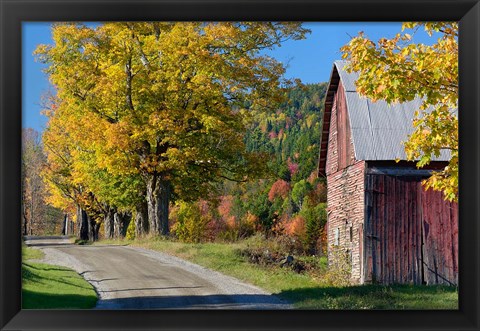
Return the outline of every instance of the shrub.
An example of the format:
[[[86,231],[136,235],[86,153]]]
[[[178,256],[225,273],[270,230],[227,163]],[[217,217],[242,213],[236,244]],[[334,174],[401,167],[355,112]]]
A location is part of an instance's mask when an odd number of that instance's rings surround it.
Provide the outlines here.
[[[326,223],[326,212],[324,203],[313,205],[310,201],[308,197],[306,197],[301,211],[291,219],[284,218],[282,222],[282,228],[284,233],[296,241],[295,247],[303,253],[306,253],[311,255],[323,253],[325,244],[322,240],[323,231]]]
[[[326,285],[338,287],[346,286],[351,285],[351,272],[352,268],[351,261],[351,255],[349,251],[341,247],[339,247],[332,249],[329,254],[328,269],[324,277]]]
[[[302,238],[305,250],[307,252],[310,254],[317,254],[322,252],[322,247],[323,247],[321,239],[322,235],[322,230],[324,229],[327,219],[326,208],[326,204],[322,203],[315,205],[313,205],[308,196],[305,200],[305,202],[300,214],[305,220],[305,234],[303,238]]]
[[[135,230],[136,228],[134,216],[133,215],[132,219],[129,224],[127,228],[126,234],[125,238],[128,240],[132,240],[135,239]]]
[[[172,215],[175,219],[175,223],[172,227],[172,232],[174,232],[177,238],[182,241],[192,243],[196,243],[206,241],[207,237],[207,232],[206,230],[211,219],[209,214],[202,207],[202,201],[196,202],[187,202],[181,201],[177,203],[178,209],[175,209]]]

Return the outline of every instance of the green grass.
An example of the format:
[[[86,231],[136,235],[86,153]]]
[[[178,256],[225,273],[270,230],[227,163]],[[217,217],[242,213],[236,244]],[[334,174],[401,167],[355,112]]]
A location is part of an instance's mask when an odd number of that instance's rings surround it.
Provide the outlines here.
[[[41,251],[37,249],[32,248],[25,245],[23,245],[22,248],[22,257],[23,261],[35,259],[41,259],[44,257],[44,253]]]
[[[29,260],[43,258],[43,253],[39,250],[24,246],[22,249],[23,260],[22,267],[22,309],[68,309],[91,308],[95,306],[97,300],[97,296],[92,286],[73,270],[66,268],[47,264],[30,262]]]
[[[400,285],[387,286],[373,285],[339,287],[328,285],[319,273],[307,274],[299,274],[284,268],[268,266],[261,266],[248,262],[247,258],[240,255],[239,251],[247,246],[250,242],[190,244],[173,241],[157,239],[145,239],[133,241],[103,241],[99,244],[126,244],[162,252],[182,258],[258,286],[287,300],[293,304],[295,308],[304,309],[458,309],[458,292],[456,288],[444,286],[422,286]],[[319,258],[320,269],[326,269],[325,258]]]

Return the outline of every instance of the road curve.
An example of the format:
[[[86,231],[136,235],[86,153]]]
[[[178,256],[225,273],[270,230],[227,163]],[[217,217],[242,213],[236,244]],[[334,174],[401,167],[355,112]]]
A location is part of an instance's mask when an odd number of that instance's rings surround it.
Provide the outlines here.
[[[68,267],[75,270],[94,286],[99,296],[96,308],[101,309],[291,309],[289,304],[257,287],[242,282],[236,279],[169,255],[144,249],[125,246],[102,245],[90,246],[82,246],[71,244],[66,237],[26,237],[27,245],[40,249],[46,254],[42,262]]]

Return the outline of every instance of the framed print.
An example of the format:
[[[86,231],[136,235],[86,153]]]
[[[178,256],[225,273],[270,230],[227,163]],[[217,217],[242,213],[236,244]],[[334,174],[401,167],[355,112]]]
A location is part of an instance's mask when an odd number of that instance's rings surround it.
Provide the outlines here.
[[[479,215],[480,5],[477,0],[388,1],[182,1],[23,1],[1,0],[1,61],[0,326],[2,330],[89,329],[223,330],[406,329],[479,330]]]

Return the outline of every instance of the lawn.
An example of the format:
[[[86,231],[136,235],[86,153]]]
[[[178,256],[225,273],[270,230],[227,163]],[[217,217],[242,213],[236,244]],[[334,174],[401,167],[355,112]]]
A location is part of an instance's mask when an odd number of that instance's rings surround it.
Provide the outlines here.
[[[29,247],[23,247],[22,252],[23,257],[22,268],[22,309],[68,309],[91,308],[95,306],[97,300],[97,296],[92,286],[73,270],[66,268],[42,263],[32,262],[31,259],[41,259],[43,256],[43,252]]]
[[[145,239],[132,241],[104,241],[100,243],[125,244],[167,253],[237,278],[260,287],[285,299],[292,303],[295,308],[304,309],[458,309],[458,292],[455,287],[439,286],[423,286],[401,285],[386,286],[374,285],[352,286],[332,286],[326,279],[333,276],[328,274],[324,257],[318,259],[318,269],[307,273],[296,273],[290,269],[277,266],[266,266],[250,263],[246,257],[239,253],[249,245],[249,240],[232,243],[216,243],[190,244],[167,240],[155,239]]]

